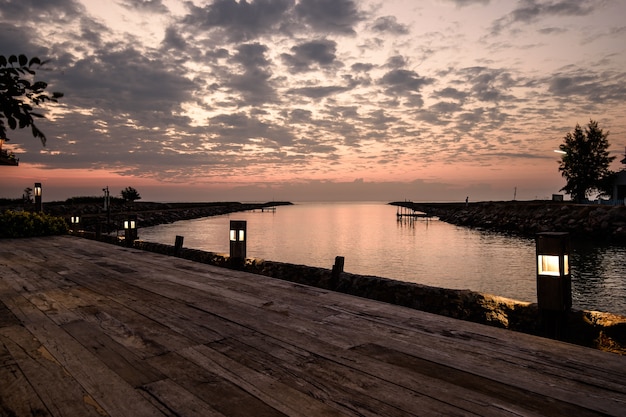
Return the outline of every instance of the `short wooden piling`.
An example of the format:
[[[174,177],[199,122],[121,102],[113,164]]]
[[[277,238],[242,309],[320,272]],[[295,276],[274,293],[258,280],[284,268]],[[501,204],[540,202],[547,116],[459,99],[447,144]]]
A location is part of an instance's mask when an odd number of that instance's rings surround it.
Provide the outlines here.
[[[182,236],[177,235],[175,238],[175,243],[174,252],[175,256],[180,256],[181,251],[183,246],[184,237]]]
[[[341,275],[342,272],[343,274],[344,268],[345,258],[342,256],[336,256],[335,259],[335,263],[332,268],[331,277],[331,284],[334,288],[338,283]]]

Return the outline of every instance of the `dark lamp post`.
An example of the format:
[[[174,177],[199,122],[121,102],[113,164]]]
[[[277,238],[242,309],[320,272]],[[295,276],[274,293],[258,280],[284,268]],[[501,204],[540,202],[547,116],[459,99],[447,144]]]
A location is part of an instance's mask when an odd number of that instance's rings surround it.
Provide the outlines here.
[[[35,209],[38,213],[43,211],[42,200],[42,184],[40,183],[35,183],[34,186],[34,191],[33,189],[35,200]]]
[[[537,233],[536,240],[537,270],[537,300],[542,319],[545,332],[550,337],[559,338],[566,325],[568,312],[572,305],[571,280],[569,263],[570,245],[568,233],[556,232]]]
[[[231,263],[235,266],[239,267],[244,265],[246,257],[247,221],[230,220],[230,253]]]
[[[75,214],[70,217],[71,228],[74,232],[78,231],[79,226],[80,222],[80,216]]]
[[[125,242],[127,246],[132,246],[134,241],[138,238],[137,225],[137,220],[136,215],[130,215],[123,223]]]

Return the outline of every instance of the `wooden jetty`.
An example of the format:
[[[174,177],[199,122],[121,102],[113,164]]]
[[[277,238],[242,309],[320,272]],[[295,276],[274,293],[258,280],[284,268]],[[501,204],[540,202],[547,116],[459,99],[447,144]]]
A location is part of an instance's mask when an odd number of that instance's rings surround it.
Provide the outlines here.
[[[211,416],[476,416],[626,416],[626,357],[369,300],[252,274],[70,236],[0,240],[0,416]]]
[[[428,221],[431,217],[430,215],[424,212],[418,211],[410,207],[398,206],[396,215],[399,221],[406,218],[411,219],[415,219],[424,218]]]

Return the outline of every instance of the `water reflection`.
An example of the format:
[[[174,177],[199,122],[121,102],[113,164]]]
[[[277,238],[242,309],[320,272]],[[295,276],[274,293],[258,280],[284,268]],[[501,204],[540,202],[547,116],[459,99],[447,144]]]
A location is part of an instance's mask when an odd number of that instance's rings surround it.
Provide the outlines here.
[[[626,247],[583,244],[578,244],[573,247],[571,263],[572,269],[572,289],[573,305],[590,310],[601,310],[608,304],[612,306],[612,312],[626,314]]]

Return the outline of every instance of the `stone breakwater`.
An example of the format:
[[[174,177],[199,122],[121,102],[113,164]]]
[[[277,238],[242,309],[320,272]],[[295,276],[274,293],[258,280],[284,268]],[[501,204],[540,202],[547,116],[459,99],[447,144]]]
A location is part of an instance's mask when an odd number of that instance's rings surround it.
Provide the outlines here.
[[[566,202],[548,202],[544,201],[530,202],[482,202],[466,204],[462,203],[429,203],[395,202],[390,204],[426,213],[443,221],[456,225],[516,234],[531,237],[540,232],[552,231],[569,232],[573,239],[588,239],[617,244],[626,244],[626,206],[609,206],[593,204],[574,204]]]
[[[385,278],[344,273],[334,276],[329,269],[255,259],[247,259],[244,265],[237,268],[252,273],[358,296],[459,319],[541,336],[544,332],[541,325],[540,312],[536,304],[518,301],[502,297],[465,290],[453,290],[393,280]],[[560,339],[567,342],[626,355],[626,317],[602,312],[573,310],[568,313],[567,326],[561,335]],[[227,268],[233,267],[227,255],[192,249],[182,247],[177,253],[174,246],[165,244],[139,241],[134,241],[134,248],[174,256]]]

